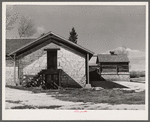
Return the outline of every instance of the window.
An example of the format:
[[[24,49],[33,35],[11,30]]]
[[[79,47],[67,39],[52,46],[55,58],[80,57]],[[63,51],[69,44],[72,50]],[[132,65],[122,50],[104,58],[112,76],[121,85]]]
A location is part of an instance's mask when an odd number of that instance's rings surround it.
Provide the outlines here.
[[[129,72],[129,70],[128,65],[119,65],[118,68],[118,72]]]
[[[117,66],[115,65],[102,65],[101,70],[101,72],[117,72]]]
[[[129,68],[128,65],[122,65],[118,64],[120,65],[114,64],[116,65],[112,64],[108,64],[110,65],[101,65],[101,69],[100,67],[101,70],[99,70],[103,73],[109,72],[107,73],[112,72],[117,72],[115,73],[122,72],[129,72]]]

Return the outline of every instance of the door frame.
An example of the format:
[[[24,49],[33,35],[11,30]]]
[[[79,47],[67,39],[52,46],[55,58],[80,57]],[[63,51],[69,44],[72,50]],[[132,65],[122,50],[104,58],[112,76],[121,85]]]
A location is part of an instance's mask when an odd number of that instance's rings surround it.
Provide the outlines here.
[[[54,75],[58,75],[58,82],[57,80],[58,84],[54,81],[59,87],[60,85],[60,71],[61,70],[57,69],[57,59],[58,57],[57,56],[57,51],[61,49],[59,48],[47,48],[49,49],[44,49],[44,51],[47,51],[47,68],[45,71],[45,75],[46,85],[47,83],[47,79],[48,81],[47,77],[49,77],[46,75],[51,75],[51,77],[54,77]],[[48,68],[49,63],[48,65],[48,59],[49,61],[48,57],[49,53],[48,55],[49,52],[55,52],[56,52],[56,53],[54,53],[54,58],[56,58],[56,59],[52,60],[55,61],[56,61],[56,66],[51,68],[49,66]]]

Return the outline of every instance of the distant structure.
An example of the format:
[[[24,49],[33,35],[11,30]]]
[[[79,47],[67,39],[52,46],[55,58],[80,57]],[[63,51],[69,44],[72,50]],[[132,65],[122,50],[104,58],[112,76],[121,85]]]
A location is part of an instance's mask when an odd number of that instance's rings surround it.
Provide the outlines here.
[[[126,54],[115,54],[114,51],[110,51],[110,54],[99,54],[97,55],[97,59],[96,63],[99,68],[99,73],[101,76],[102,77],[108,81],[116,80],[117,81],[128,81],[130,80],[129,65],[129,60]]]

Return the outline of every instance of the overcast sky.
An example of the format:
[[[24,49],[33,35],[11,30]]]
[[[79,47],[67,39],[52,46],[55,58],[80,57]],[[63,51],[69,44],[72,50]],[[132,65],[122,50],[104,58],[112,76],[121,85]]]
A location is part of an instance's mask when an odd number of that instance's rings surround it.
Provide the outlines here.
[[[130,48],[134,50],[138,50],[145,51],[145,20],[146,22],[145,16],[146,6],[105,6],[99,5],[95,6],[77,6],[65,5],[61,6],[57,5],[46,5],[48,6],[42,5],[18,5],[12,7],[12,13],[19,13],[19,15],[27,15],[31,17],[34,21],[37,32],[34,36],[38,37],[41,33],[45,33],[51,31],[66,38],[69,38],[69,33],[73,26],[78,34],[78,44],[96,53],[101,53],[118,47],[123,46]],[[17,37],[17,23],[15,28],[8,33],[7,38],[12,38]]]

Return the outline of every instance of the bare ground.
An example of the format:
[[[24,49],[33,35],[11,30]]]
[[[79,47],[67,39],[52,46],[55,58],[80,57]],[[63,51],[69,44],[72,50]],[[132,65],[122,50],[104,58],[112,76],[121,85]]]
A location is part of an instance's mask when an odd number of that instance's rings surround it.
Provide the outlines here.
[[[143,97],[145,96],[145,92],[144,91],[136,93],[128,93],[128,90],[126,93],[121,91],[115,94],[117,94],[121,96],[124,94],[128,94],[129,95],[127,99],[129,101],[131,101],[127,103],[123,102],[115,102],[118,101],[123,101],[117,98],[119,97],[114,97],[115,95],[113,90],[111,94],[110,95],[111,90],[106,90],[102,92],[104,93],[99,95],[101,95],[101,97],[96,96],[101,92],[99,91],[91,91],[83,89],[77,90],[72,90],[74,89],[68,90],[61,90],[53,92],[41,93],[33,93],[32,91],[20,90],[6,87],[5,92],[6,90],[5,97],[5,108],[8,109],[41,109],[70,110],[144,110],[145,108]],[[86,97],[83,101],[83,95],[88,97]],[[99,99],[104,100],[102,101],[98,101]],[[112,98],[111,102],[109,98]],[[95,101],[89,101],[93,99]],[[107,95],[109,92],[109,97]],[[74,93],[70,92],[74,91]],[[112,102],[114,99],[114,103]],[[143,96],[142,98],[140,97]]]

